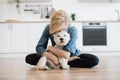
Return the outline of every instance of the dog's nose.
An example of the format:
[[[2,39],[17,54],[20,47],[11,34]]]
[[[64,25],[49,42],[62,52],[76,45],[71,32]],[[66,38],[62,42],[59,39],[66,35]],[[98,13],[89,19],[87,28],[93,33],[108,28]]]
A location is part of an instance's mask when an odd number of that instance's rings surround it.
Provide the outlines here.
[[[63,41],[63,38],[60,38],[61,41]]]

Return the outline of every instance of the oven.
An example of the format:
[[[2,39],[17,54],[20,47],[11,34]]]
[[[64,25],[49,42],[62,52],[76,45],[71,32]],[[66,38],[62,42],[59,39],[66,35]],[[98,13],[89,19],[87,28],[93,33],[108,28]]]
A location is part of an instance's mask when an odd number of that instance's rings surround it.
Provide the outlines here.
[[[98,45],[107,45],[107,26],[106,22],[84,22],[82,23],[83,35],[83,46],[87,46]]]

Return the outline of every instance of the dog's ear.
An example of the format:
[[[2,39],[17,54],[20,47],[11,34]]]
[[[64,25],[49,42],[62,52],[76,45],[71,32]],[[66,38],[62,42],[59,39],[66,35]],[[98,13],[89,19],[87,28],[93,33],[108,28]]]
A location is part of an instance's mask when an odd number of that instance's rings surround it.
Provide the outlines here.
[[[53,36],[54,37],[58,34],[56,33],[54,33]]]
[[[59,32],[57,32],[53,34],[53,37],[57,37],[59,34]]]

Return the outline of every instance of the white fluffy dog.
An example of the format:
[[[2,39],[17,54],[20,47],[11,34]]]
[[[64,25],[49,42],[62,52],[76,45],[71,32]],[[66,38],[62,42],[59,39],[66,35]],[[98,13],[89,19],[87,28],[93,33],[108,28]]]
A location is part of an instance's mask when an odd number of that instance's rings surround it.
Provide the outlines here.
[[[61,31],[59,32],[58,32],[53,35],[54,39],[54,40],[56,44],[54,47],[61,49],[63,49],[63,45],[64,46],[68,43],[70,39],[70,35],[65,31]],[[46,56],[44,56],[40,58],[37,64],[36,69],[47,70],[51,68],[58,68],[58,66],[56,66],[52,63],[54,62],[51,62],[48,58],[47,60]],[[60,58],[58,58],[60,63],[59,67],[61,67],[63,69],[69,69],[70,67],[68,64],[68,59],[62,58],[58,57]],[[79,58],[77,57],[73,57],[69,58],[69,61]],[[48,62],[48,66],[47,64]]]
[[[69,42],[70,38],[70,34],[69,34],[65,31],[60,31],[62,32],[57,32],[57,33],[52,36],[54,36],[54,40],[56,44],[54,47],[61,49],[63,49],[63,45],[64,46]],[[68,59],[63,58],[59,58],[60,66],[62,69],[69,69],[70,66],[66,63],[68,63]]]

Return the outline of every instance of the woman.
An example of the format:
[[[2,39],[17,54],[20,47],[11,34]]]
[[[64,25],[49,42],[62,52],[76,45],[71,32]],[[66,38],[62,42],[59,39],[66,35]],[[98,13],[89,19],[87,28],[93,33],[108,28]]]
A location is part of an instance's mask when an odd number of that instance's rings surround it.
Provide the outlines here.
[[[99,60],[97,56],[90,54],[82,54],[79,49],[76,48],[76,41],[78,36],[77,35],[77,30],[75,26],[70,25],[70,21],[68,15],[64,12],[66,11],[60,10],[57,11],[52,15],[50,24],[48,24],[45,28],[41,37],[36,47],[36,49],[37,55],[36,53],[30,54],[26,56],[26,61],[27,63],[32,65],[36,65],[39,60],[41,56],[45,56],[50,60],[56,65],[59,65],[59,62],[58,57],[62,57],[67,59],[68,58],[71,56],[76,56],[80,57],[80,59],[76,59],[72,61],[68,62],[68,63],[70,66],[71,67],[89,68],[96,66],[98,64]],[[65,46],[64,45],[64,50],[59,49],[52,47],[53,45],[54,47],[55,43],[53,40],[53,36],[52,35],[57,32],[63,30],[67,31],[70,35],[70,39],[69,43]],[[47,47],[48,42],[49,38],[51,40],[52,46],[49,46]],[[54,53],[55,54],[50,54],[50,53],[46,51],[48,50]]]

